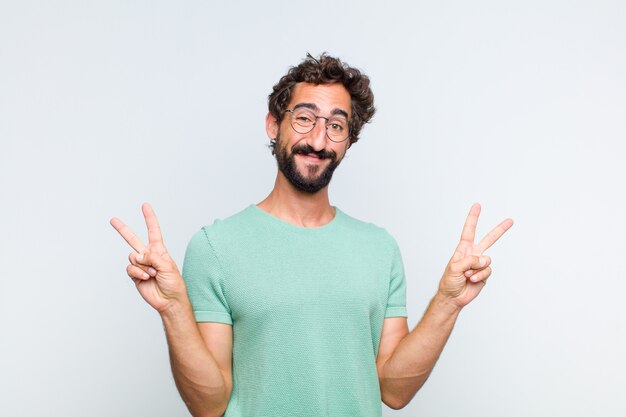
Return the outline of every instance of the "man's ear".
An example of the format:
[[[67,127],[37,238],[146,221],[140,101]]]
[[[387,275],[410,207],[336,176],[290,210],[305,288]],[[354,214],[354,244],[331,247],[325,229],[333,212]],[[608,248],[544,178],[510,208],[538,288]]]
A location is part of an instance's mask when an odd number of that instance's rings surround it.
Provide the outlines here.
[[[279,124],[277,120],[271,112],[268,112],[266,118],[266,132],[267,134],[270,139],[274,139],[278,138]]]

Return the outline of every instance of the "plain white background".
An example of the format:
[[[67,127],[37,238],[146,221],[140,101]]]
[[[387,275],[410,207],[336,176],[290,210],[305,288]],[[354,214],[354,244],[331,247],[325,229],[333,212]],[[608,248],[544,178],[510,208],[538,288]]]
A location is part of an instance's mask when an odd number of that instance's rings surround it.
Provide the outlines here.
[[[261,200],[271,188],[276,170],[264,130],[267,96],[277,79],[306,55],[328,51],[371,75],[378,112],[337,172],[331,186],[332,202],[351,215],[386,227],[398,240],[405,260],[411,326],[419,319],[456,244],[467,210],[475,200],[484,205],[478,234],[483,234],[505,217],[515,218],[515,227],[492,248],[494,274],[484,292],[464,311],[431,378],[408,407],[396,412],[384,408],[384,416],[624,416],[626,407],[621,395],[626,384],[625,223],[626,57],[626,4],[622,1],[544,1],[334,2],[68,1],[42,2],[1,0],[0,11],[0,416],[187,416],[172,381],[160,317],[142,301],[124,272],[129,248],[107,223],[115,215],[145,236],[139,204],[148,200],[156,208],[170,252],[181,263],[187,241],[201,226]]]

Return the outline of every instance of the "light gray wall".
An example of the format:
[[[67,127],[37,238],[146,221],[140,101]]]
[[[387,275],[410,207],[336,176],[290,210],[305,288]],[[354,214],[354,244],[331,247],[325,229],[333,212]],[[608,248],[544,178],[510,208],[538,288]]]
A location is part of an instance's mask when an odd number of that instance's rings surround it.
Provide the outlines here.
[[[143,233],[140,203],[150,201],[157,211],[170,251],[180,263],[189,237],[200,227],[263,198],[272,186],[275,170],[264,129],[267,93],[286,69],[310,53],[328,51],[363,69],[372,79],[379,112],[334,178],[332,202],[351,214],[386,227],[397,239],[405,257],[411,325],[417,322],[456,243],[466,212],[474,201],[483,203],[480,234],[510,215],[517,223],[493,249],[494,273],[485,291],[463,314],[429,382],[406,409],[385,416],[624,416],[626,406],[620,395],[626,384],[625,339],[626,295],[624,161],[626,127],[626,2],[620,1],[287,2],[113,1],[0,1],[0,409],[1,416],[186,416],[170,375],[165,341],[158,316],[140,299],[124,270],[129,249],[108,224],[109,217],[118,216]]]

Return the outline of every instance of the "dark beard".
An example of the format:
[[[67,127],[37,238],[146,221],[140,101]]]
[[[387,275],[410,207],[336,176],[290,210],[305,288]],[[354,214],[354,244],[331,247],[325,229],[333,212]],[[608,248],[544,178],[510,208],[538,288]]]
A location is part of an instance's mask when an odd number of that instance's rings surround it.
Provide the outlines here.
[[[335,152],[326,150],[316,151],[310,146],[306,144],[298,146],[294,146],[289,154],[286,148],[281,145],[280,138],[277,137],[275,147],[276,151],[275,155],[279,169],[294,187],[300,191],[313,194],[319,191],[328,185],[332,177],[334,171],[340,163]],[[312,153],[322,160],[325,159],[330,159],[330,163],[324,168],[317,166],[307,166],[309,177],[304,176],[297,170],[295,158],[297,154],[307,155]],[[317,175],[320,169],[324,170]]]

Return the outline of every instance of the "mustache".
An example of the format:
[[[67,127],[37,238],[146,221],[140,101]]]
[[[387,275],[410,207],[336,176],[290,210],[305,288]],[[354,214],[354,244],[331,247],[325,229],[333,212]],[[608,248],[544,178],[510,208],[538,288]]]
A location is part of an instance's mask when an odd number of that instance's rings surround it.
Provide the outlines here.
[[[336,152],[329,150],[325,150],[325,149],[317,151],[308,144],[296,146],[292,147],[292,153],[297,154],[307,155],[312,154],[316,156],[320,159],[330,159],[334,161],[337,157]]]

